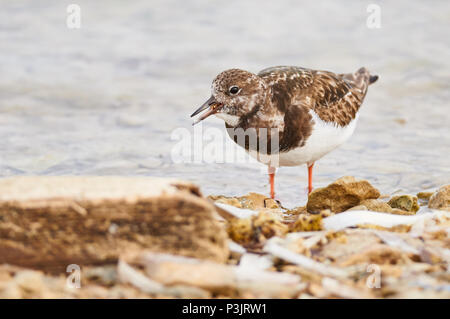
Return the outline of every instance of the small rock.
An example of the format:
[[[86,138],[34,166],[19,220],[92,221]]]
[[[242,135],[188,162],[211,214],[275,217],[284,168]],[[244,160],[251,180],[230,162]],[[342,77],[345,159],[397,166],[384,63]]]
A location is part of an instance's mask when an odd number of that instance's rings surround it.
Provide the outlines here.
[[[290,230],[291,232],[312,231],[318,231],[323,229],[322,224],[322,216],[319,214],[301,214],[303,215],[299,215],[298,219],[293,223],[291,228]]]
[[[388,204],[390,207],[399,209],[408,212],[414,212],[414,213],[418,211],[420,207],[418,203],[418,200],[416,196],[408,195],[397,195],[399,196],[394,196],[389,200]]]
[[[306,206],[299,206],[301,207],[296,207],[292,209],[286,211],[285,214],[290,215],[297,215],[307,213],[307,211]]]
[[[368,210],[368,208],[364,205],[359,205],[355,206],[345,211],[363,210]]]
[[[261,194],[255,193],[250,193],[244,196],[236,197],[228,197],[220,195],[216,196],[212,195],[208,196],[208,198],[216,202],[230,205],[235,207],[253,210],[266,209],[281,209],[280,205],[276,201]]]
[[[357,210],[356,207],[365,207],[366,209],[367,210],[375,212],[389,213],[393,214],[402,215],[411,215],[416,213],[393,208],[387,203],[380,200],[374,199],[368,199],[363,201],[362,201],[359,206],[357,206],[346,211],[355,210]]]
[[[428,207],[434,209],[445,210],[450,211],[450,185],[445,185],[438,189],[438,191],[433,194],[430,198],[429,202]]]
[[[373,199],[368,199],[361,202],[360,205],[364,205],[368,210],[378,212],[385,212],[389,213],[393,210],[391,206],[390,206],[385,202],[379,200]]]
[[[310,212],[317,212],[325,209],[329,209],[333,212],[337,213],[342,212],[352,207],[359,205],[362,200],[369,199],[377,199],[380,195],[379,191],[372,186],[367,180],[358,180],[351,176],[344,176],[326,187],[314,190],[308,197],[307,210]]]
[[[238,199],[234,197],[227,197],[219,195],[220,196],[211,195],[207,197],[217,203],[220,203],[225,204],[239,208],[243,208],[242,205]]]
[[[288,226],[284,224],[272,214],[264,212],[260,212],[259,214],[248,218],[231,220],[228,227],[228,233],[231,239],[237,242],[245,245],[265,242],[265,240],[275,236],[282,236],[288,232]]]
[[[433,194],[433,192],[420,192],[416,195],[419,199],[424,200],[429,200],[430,198]]]
[[[252,227],[252,223],[250,218],[245,218],[243,219],[235,219],[231,220],[228,226],[228,234],[231,239],[236,242],[244,244],[245,243],[249,243],[252,241],[253,233]]]

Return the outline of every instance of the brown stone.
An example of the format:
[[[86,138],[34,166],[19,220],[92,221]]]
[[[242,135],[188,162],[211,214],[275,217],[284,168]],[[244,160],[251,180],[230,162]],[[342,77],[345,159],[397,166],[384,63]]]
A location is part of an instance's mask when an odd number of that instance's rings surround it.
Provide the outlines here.
[[[387,204],[387,203],[380,200],[374,199],[368,199],[361,202],[360,205],[364,205],[368,210],[378,212],[386,212],[388,213],[392,211],[393,210],[392,207]]]
[[[408,195],[397,195],[399,196],[394,196],[389,200],[388,205],[395,209],[395,208],[408,212],[412,212],[414,213],[418,211],[420,207],[418,203],[418,200],[416,196]]]
[[[219,195],[211,195],[207,197],[215,202],[226,204],[239,208],[249,209],[253,210],[268,209],[281,209],[280,205],[274,200],[264,195],[252,192],[246,195],[238,197],[230,197]]]
[[[231,220],[228,227],[228,233],[230,238],[234,241],[244,245],[262,243],[266,240],[274,236],[282,236],[288,232],[288,226],[282,223],[275,215],[265,212],[260,212],[259,214],[248,218]]]
[[[400,215],[412,215],[416,213],[413,211],[407,211],[399,209],[393,208],[387,203],[380,200],[374,199],[368,199],[361,202],[360,205],[370,211],[388,213]],[[355,210],[355,207],[350,209],[348,210]]]
[[[310,214],[308,213],[304,214],[300,214],[295,222],[291,224],[290,228],[290,232],[313,231],[318,231],[323,229],[322,219],[330,216],[331,214],[329,210],[325,210],[318,214]]]
[[[80,265],[114,263],[121,252],[145,248],[151,250],[223,262],[228,258],[227,238],[225,230],[214,216],[215,212],[214,207],[202,197],[197,187],[189,183],[169,179],[110,177],[19,177],[0,180],[0,263],[6,263],[38,269],[65,271],[68,264],[76,264]]]
[[[419,198],[419,199],[428,201],[433,194],[433,192],[420,192],[415,195]]]
[[[438,191],[433,194],[430,198],[429,202],[428,207],[434,209],[445,210],[450,211],[450,185],[445,185],[438,189]]]
[[[377,199],[380,195],[379,191],[372,186],[367,180],[358,180],[350,176],[346,176],[337,180],[331,184],[323,188],[319,188],[310,193],[308,198],[307,209],[311,212],[318,212],[325,209],[329,209],[333,212],[337,213],[342,212],[352,207],[359,205],[362,200],[369,199]]]
[[[362,211],[366,211],[369,209],[364,205],[359,205],[355,206],[345,211],[359,211],[364,210]]]

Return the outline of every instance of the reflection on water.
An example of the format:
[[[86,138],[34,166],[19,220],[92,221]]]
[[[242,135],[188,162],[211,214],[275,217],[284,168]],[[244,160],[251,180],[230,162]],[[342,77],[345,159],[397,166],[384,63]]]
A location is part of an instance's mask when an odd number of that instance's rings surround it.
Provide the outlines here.
[[[301,3],[297,1],[279,1],[270,3],[227,1],[226,5],[208,1],[138,1],[126,5],[119,1],[98,1],[77,1],[82,10],[82,29],[70,30],[65,27],[66,7],[59,1],[2,2],[0,16],[0,150],[0,176],[29,174],[60,175],[145,175],[178,177],[199,183],[205,193],[242,194],[251,191],[268,193],[267,178],[260,165],[252,163],[173,163],[170,152],[177,141],[170,138],[174,128],[186,128],[194,135],[189,114],[209,96],[209,84],[218,72],[235,66],[255,72],[272,65],[296,65],[348,73],[364,65],[381,76],[379,82],[370,87],[355,134],[347,144],[316,163],[315,186],[324,185],[345,174],[368,179],[384,192],[414,192],[450,182],[450,153],[449,120],[450,80],[448,29],[450,24],[450,7],[448,1],[435,1],[432,6],[410,1],[380,2],[382,29],[367,29],[366,24],[366,4],[360,1],[345,2],[319,1]],[[280,169],[277,178],[277,191],[281,200],[292,205],[305,202],[306,167]],[[204,129],[215,127],[224,131],[221,120],[209,119],[203,125]]]

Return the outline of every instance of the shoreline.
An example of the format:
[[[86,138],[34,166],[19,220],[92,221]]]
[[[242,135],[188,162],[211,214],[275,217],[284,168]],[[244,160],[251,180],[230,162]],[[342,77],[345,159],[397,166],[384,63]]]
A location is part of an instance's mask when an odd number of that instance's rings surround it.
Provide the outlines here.
[[[405,194],[380,200],[380,192],[366,181],[347,176],[311,193],[307,205],[286,210],[276,201],[256,193],[236,197],[216,196],[204,197],[198,187],[190,183],[172,179],[101,177],[21,177],[0,181],[0,248],[2,261],[0,265],[0,298],[214,298],[410,298],[450,298],[448,290],[442,288],[448,286],[448,278],[442,277],[450,263],[448,254],[450,217],[450,185],[444,186],[433,194],[421,193],[418,197]],[[73,269],[67,273],[67,265],[78,265],[80,289],[71,289],[68,277],[73,281]]]

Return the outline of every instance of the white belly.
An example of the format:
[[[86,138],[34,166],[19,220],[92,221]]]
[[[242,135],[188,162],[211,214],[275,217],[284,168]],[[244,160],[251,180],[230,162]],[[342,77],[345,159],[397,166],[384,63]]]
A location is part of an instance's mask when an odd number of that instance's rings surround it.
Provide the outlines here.
[[[315,125],[310,136],[307,140],[304,146],[289,150],[290,151],[277,154],[270,155],[270,166],[274,167],[285,166],[298,166],[304,164],[311,164],[344,143],[354,132],[358,118],[358,114],[347,126],[343,127],[321,120],[314,112],[311,112]],[[258,160],[257,152],[249,151],[250,155]],[[267,160],[264,160],[265,164],[267,164]]]

